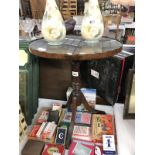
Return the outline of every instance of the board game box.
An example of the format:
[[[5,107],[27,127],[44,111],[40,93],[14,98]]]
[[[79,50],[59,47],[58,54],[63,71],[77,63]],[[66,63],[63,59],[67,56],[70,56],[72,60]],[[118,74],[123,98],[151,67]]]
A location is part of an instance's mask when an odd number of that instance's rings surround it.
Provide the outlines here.
[[[74,125],[74,127],[72,137],[73,138],[84,140],[91,141],[92,140],[91,131],[91,127],[86,126]]]
[[[75,123],[80,124],[92,125],[91,124],[91,115],[93,114],[86,112],[76,112]]]
[[[92,121],[92,138],[94,142],[102,142],[102,135],[113,135],[114,133],[114,121],[113,116],[108,114],[108,115],[93,114]]]

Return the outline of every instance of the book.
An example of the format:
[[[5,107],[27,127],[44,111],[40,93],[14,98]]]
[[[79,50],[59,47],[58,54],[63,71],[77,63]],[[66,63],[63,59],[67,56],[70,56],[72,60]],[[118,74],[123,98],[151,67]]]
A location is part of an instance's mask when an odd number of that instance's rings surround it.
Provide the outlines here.
[[[59,144],[45,144],[44,150],[43,151],[41,155],[64,155],[65,153],[65,149],[63,145]]]
[[[83,114],[82,112],[81,123],[85,124],[89,124],[90,126],[91,122],[91,114],[89,113],[84,112]]]
[[[59,112],[59,117],[61,114],[62,108],[62,104],[58,103],[54,103],[52,107],[52,111],[54,111],[58,110]]]
[[[72,133],[72,138],[84,140],[91,141],[92,140],[91,133],[91,127],[85,126],[74,125],[73,134]]]
[[[67,128],[58,127],[57,130],[55,142],[57,144],[61,144],[65,145],[67,132]]]
[[[77,142],[83,144],[89,145],[93,145],[94,146],[96,144],[91,141],[84,140],[78,139],[74,139],[76,138],[72,139],[72,142]],[[102,144],[101,145],[102,147]]]
[[[29,134],[27,135],[30,137],[36,137],[36,133],[37,133],[41,125],[36,125],[32,126],[32,128]]]
[[[54,110],[56,111],[51,110],[50,109],[49,114],[47,121],[49,122],[53,122],[53,121],[57,124],[58,124],[59,118],[59,110]]]
[[[57,110],[61,110],[62,108],[62,104],[58,103],[53,103],[52,108],[53,111]]]
[[[76,112],[75,123],[84,124],[90,125],[91,123],[91,113],[85,112]],[[70,112],[66,112],[64,115],[64,119],[63,117],[62,122],[70,123],[71,121],[72,113]]]
[[[94,155],[94,145],[83,144],[78,142],[72,142],[69,149],[68,155]]]
[[[41,136],[42,139],[47,139],[51,140],[54,135],[54,134],[56,131],[57,124],[56,126],[55,122],[48,122]]]
[[[71,121],[72,113],[70,112],[66,112],[64,115],[64,117],[62,121],[65,122],[66,122],[70,123]]]
[[[46,126],[46,124],[47,123],[43,122],[40,127],[36,134],[36,137],[39,138],[40,138],[42,133],[44,130]]]
[[[108,114],[109,115],[93,114],[92,119],[92,138],[94,142],[102,142],[102,135],[113,135],[114,133],[114,125],[113,116]]]
[[[28,133],[28,138],[32,140],[42,141],[43,142],[54,143],[56,134],[56,130],[57,126],[54,122],[46,122],[48,123],[43,122],[42,125],[34,125],[31,130],[29,134]]]
[[[59,119],[58,125],[60,125],[62,122],[65,114],[67,110],[68,109],[64,109],[64,107],[61,111],[61,113]]]
[[[82,124],[91,125],[91,113],[85,112],[76,112],[75,123]]]
[[[42,111],[40,116],[39,117],[36,121],[36,122],[42,124],[40,123],[47,122],[48,116],[49,115],[49,111],[45,110],[43,111]]]
[[[81,123],[82,113],[83,112],[76,112],[75,119],[75,123]]]
[[[52,139],[52,136],[53,138],[55,133],[56,133],[57,126],[54,122],[54,124],[52,124],[51,129],[47,136],[47,139]]]
[[[116,153],[116,149],[115,144],[114,135],[103,135],[103,153],[106,155],[115,155]]]
[[[123,44],[123,50],[118,54],[117,55],[121,57],[122,63],[121,73],[119,81],[119,94],[117,102],[122,103],[126,102],[125,101],[125,100],[126,84],[128,72],[130,68],[133,68],[135,64],[135,47],[133,46],[129,46],[131,47],[125,46]]]
[[[70,124],[71,123],[65,122],[61,122],[59,125],[59,127],[63,128],[67,128],[68,131]]]
[[[100,144],[95,144],[95,154],[93,155],[103,155],[103,146],[100,142]]]
[[[47,135],[48,131],[49,133],[52,125],[52,122],[48,122],[46,125],[46,126],[41,136],[42,139],[46,139]]]
[[[23,149],[21,154],[24,155],[40,155],[42,153],[45,143],[43,142],[32,140],[28,140]]]

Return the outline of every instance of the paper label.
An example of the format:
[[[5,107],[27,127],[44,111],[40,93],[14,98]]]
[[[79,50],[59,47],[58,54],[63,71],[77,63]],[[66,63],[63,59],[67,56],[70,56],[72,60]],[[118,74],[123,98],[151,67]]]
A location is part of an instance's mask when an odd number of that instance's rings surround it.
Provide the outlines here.
[[[79,76],[78,72],[76,72],[72,71],[72,76],[77,77]]]
[[[99,78],[99,73],[96,71],[92,69],[91,70],[91,75],[97,78],[98,80]]]

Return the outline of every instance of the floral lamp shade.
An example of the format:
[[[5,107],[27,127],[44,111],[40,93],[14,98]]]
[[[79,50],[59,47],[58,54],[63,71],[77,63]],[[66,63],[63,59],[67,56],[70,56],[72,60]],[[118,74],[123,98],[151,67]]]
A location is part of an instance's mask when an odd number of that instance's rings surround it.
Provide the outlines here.
[[[61,45],[63,42],[66,35],[66,30],[64,22],[61,14],[59,10],[57,5],[56,0],[46,0],[46,3],[45,10],[42,22],[42,34],[45,40],[47,40],[48,44],[53,45]]]
[[[135,6],[135,0],[111,0],[111,3],[115,4],[126,5],[124,6],[128,5],[131,6]]]

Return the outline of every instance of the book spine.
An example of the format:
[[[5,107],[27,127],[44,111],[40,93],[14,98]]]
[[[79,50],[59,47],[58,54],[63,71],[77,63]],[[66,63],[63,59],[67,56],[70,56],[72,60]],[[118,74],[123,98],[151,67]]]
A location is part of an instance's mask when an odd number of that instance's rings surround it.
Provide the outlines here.
[[[95,139],[95,134],[96,122],[95,121],[96,115],[93,114],[92,119],[92,138]]]
[[[50,122],[48,122],[41,136],[43,138],[41,139],[46,139],[48,132],[49,132],[52,125],[52,123]]]
[[[50,134],[49,132],[48,139],[51,139],[53,136],[57,126],[56,124],[52,124]]]
[[[46,134],[48,132],[50,128],[53,123],[54,122],[48,122],[48,123],[44,131]]]
[[[40,125],[34,125],[31,130],[31,131],[28,136],[31,137],[36,137],[36,133],[37,133],[40,127]]]
[[[43,122],[36,135],[36,137],[40,138],[41,135],[45,127],[46,123],[44,122]]]
[[[62,121],[64,117],[65,113],[65,112],[62,108],[59,120],[58,124],[59,126]]]

